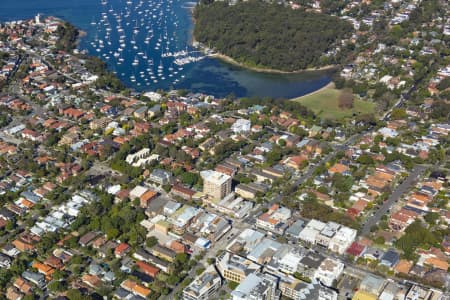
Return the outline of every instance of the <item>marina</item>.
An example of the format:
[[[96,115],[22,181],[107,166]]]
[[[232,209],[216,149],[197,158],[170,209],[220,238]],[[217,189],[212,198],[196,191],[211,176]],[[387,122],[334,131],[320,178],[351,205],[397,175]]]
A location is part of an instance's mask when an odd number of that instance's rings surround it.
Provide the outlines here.
[[[138,86],[154,87],[167,86],[175,86],[182,77],[183,66],[197,62],[206,57],[201,52],[185,44],[184,39],[180,39],[180,33],[177,29],[180,25],[180,21],[176,12],[175,6],[180,3],[175,0],[166,1],[162,0],[129,0],[124,3],[117,1],[109,3],[103,0],[100,15],[90,23],[91,31],[95,32],[95,38],[87,44],[87,51],[99,53],[118,74],[125,74],[129,76],[122,79]],[[154,58],[159,58],[159,65],[155,66],[152,62]],[[155,39],[155,32],[160,34]],[[132,70],[128,69],[131,64]]]
[[[100,58],[107,63],[108,67],[128,86],[139,91],[154,91],[159,89],[168,90],[173,88],[190,90],[222,97],[232,94],[239,97],[250,96],[294,98],[317,90],[330,83],[330,74],[326,72],[308,72],[297,74],[275,74],[256,72],[229,64],[216,58],[206,56],[192,45],[192,10],[196,2],[181,0],[82,0],[67,2],[52,0],[30,1],[1,0],[0,5],[0,21],[32,18],[37,14],[58,17],[68,21],[86,33],[81,40],[79,45],[80,49]]]

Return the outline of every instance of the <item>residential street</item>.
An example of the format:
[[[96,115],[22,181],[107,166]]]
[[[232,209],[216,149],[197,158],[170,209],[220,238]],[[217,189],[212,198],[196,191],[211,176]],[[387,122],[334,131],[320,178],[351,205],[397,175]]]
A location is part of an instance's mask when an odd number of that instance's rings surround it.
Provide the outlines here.
[[[388,211],[397,200],[404,194],[410,190],[412,186],[416,184],[418,179],[422,176],[424,172],[427,168],[421,165],[416,165],[409,175],[401,184],[397,186],[395,190],[392,192],[387,201],[385,201],[378,211],[366,222],[361,231],[361,235],[366,235],[370,233],[370,229],[379,222],[382,216],[388,213]]]

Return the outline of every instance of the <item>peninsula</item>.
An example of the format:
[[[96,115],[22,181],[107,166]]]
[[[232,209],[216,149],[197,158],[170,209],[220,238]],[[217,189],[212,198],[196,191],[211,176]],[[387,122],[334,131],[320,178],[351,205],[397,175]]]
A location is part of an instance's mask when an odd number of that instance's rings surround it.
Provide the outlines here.
[[[256,70],[290,72],[314,68],[314,69],[339,63],[344,52],[336,46],[354,30],[351,24],[336,17],[320,13],[295,10],[287,6],[258,1],[242,2],[232,5],[225,2],[200,3],[194,11],[195,23],[194,36],[197,41],[229,58],[228,61],[234,61],[242,65]]]

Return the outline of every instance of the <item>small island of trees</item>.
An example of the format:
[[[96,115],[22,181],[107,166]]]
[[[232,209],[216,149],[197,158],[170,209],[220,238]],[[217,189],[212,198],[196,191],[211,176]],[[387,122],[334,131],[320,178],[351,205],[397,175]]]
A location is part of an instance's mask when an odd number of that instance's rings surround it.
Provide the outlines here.
[[[258,1],[249,1],[230,5],[225,2],[215,2],[209,3],[203,2],[197,6],[194,13],[195,21],[194,37],[197,41],[249,67],[267,68],[284,71],[294,71],[337,63],[341,59],[337,56],[325,57],[324,53],[333,48],[334,44],[352,32],[353,28],[349,23],[336,17],[324,14],[294,10],[286,6]]]

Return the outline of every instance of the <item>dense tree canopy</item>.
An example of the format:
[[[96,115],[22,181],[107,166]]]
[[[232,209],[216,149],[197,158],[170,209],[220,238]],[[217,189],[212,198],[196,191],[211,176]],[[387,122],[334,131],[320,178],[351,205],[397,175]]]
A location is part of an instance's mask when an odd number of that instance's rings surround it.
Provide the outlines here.
[[[396,241],[396,246],[404,252],[405,258],[410,259],[414,258],[416,249],[419,248],[428,249],[430,246],[439,247],[439,238],[437,233],[427,229],[421,221],[417,220],[406,228],[405,233],[400,239]]]
[[[59,38],[56,44],[56,48],[59,50],[69,51],[73,50],[76,46],[77,39],[79,35],[79,31],[72,25],[66,22],[62,25],[58,26],[57,30],[57,34]]]
[[[264,67],[287,71],[293,71],[321,65],[321,56],[332,47],[335,42],[344,37],[352,31],[352,25],[334,16],[296,10],[276,4],[271,4],[258,1],[249,2],[241,2],[230,6],[224,2],[217,2],[207,5],[199,5],[195,11],[196,24],[194,34],[197,40],[238,61],[249,66]]]

